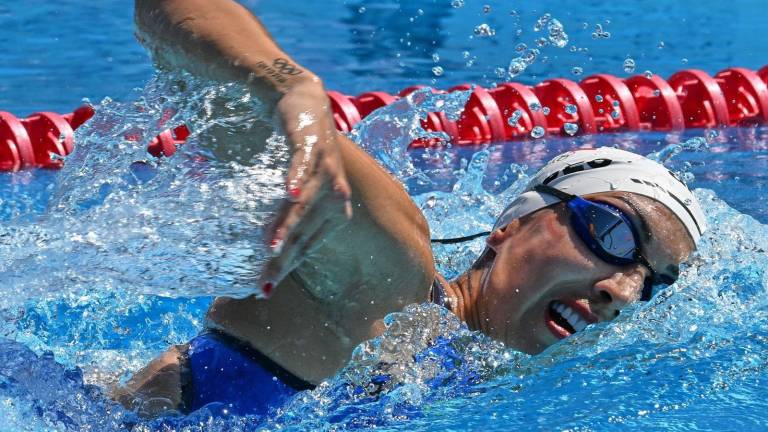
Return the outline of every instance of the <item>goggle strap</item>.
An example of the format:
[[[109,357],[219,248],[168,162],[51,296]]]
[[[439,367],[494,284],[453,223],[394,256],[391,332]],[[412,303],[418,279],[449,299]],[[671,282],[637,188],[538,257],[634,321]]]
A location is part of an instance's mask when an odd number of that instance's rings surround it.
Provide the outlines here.
[[[538,192],[548,194],[556,197],[565,202],[569,201],[576,197],[576,195],[570,194],[568,193],[547,185],[542,184],[534,187],[534,190]]]

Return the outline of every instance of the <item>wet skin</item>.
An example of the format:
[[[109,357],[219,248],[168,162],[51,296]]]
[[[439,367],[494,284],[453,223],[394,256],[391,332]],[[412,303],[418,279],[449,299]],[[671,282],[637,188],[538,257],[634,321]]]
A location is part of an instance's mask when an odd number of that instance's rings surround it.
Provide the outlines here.
[[[589,250],[569,224],[569,209],[561,203],[517,220],[489,235],[487,246],[497,253],[490,266],[471,271],[451,284],[450,293],[458,305],[457,312],[470,326],[516,349],[530,353],[537,353],[572,333],[573,329],[554,318],[551,306],[561,304],[573,310],[577,318],[587,323],[607,321],[616,317],[621,309],[640,298],[645,278],[651,273],[642,263],[619,266],[606,263]],[[617,192],[590,195],[585,198],[607,202],[625,212],[640,232],[644,224],[651,230],[641,237],[641,251],[657,273],[676,278],[679,264],[693,251],[693,243],[682,224],[669,210],[654,200],[634,194]]]

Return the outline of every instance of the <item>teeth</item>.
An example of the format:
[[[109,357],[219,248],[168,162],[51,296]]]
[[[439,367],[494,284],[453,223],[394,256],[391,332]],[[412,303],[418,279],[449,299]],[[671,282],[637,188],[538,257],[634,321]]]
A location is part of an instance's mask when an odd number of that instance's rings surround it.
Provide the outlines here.
[[[577,332],[582,330],[589,325],[585,320],[582,319],[580,315],[571,308],[559,302],[555,302],[554,306],[554,310],[558,312]]]
[[[575,322],[577,323],[572,323],[572,325],[577,332],[583,330],[587,325],[587,323],[583,320],[580,319]]]

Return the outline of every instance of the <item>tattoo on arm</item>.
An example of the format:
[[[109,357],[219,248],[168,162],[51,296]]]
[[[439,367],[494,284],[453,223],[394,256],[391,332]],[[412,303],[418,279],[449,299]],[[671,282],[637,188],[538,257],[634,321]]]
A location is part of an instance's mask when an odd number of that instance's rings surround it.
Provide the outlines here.
[[[270,79],[279,84],[286,84],[290,76],[297,76],[303,73],[303,70],[290,62],[284,58],[278,58],[273,60],[271,65],[263,61],[259,61],[256,65],[257,70],[260,72],[260,76]]]

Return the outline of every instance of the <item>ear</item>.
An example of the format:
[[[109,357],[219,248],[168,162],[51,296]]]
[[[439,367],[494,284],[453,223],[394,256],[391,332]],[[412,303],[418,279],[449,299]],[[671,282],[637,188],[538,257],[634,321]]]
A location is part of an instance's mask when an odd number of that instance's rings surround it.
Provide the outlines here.
[[[487,237],[486,241],[487,247],[498,253],[498,249],[507,239],[511,237],[516,230],[520,223],[519,219],[515,219],[508,224],[502,227],[496,229]]]

